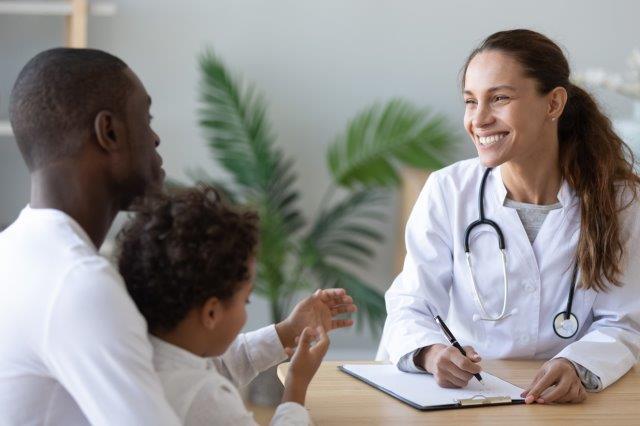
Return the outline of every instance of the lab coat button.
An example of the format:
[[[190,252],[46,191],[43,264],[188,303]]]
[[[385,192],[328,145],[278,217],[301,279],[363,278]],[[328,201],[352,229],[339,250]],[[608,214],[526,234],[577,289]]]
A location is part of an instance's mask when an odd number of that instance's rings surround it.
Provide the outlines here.
[[[529,282],[527,282],[524,287],[527,292],[532,293],[536,291],[536,286],[533,284]]]

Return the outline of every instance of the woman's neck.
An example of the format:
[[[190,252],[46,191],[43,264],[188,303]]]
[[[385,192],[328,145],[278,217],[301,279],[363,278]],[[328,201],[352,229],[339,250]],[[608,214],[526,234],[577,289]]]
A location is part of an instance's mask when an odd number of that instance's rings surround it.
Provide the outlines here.
[[[549,155],[544,158],[529,158],[521,162],[510,161],[503,164],[500,169],[503,182],[507,190],[508,198],[519,202],[542,205],[555,204],[558,200],[557,196],[562,182],[562,177],[557,154],[555,155]]]

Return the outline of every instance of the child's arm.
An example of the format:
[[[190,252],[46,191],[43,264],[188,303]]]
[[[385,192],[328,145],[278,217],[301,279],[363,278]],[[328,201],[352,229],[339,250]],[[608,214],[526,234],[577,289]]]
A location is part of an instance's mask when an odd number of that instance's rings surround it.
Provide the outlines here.
[[[291,366],[287,375],[282,403],[277,408],[271,422],[272,426],[310,425],[310,418],[304,404],[307,388],[329,347],[329,338],[322,327],[318,327],[316,331],[306,327],[297,341],[298,345],[296,349],[287,348],[287,354],[292,356]],[[236,388],[223,377],[219,375],[211,375],[203,382],[195,393],[185,417],[185,426],[201,426],[213,424],[219,425],[250,426],[256,425],[253,415],[247,411]],[[315,345],[311,346],[312,341],[318,338]]]
[[[222,425],[229,426],[258,426],[253,415],[245,406],[237,389],[225,378],[219,375],[210,375],[204,382],[200,384],[193,396],[186,396],[191,399],[184,416],[184,426]],[[273,426],[309,425],[310,421],[307,410],[299,404],[290,402],[278,406],[271,422]],[[191,394],[191,388],[186,394]]]
[[[295,338],[300,335],[305,327],[310,327],[315,330],[320,325],[326,330],[348,327],[354,324],[352,320],[334,319],[338,314],[357,312],[357,307],[353,304],[353,300],[344,289],[323,289],[304,299],[297,304],[290,315],[280,323],[251,332],[240,334],[225,353],[213,360],[219,372],[238,386],[246,385],[259,373],[283,361],[288,357],[283,349],[295,346]]]
[[[257,376],[257,374],[287,359],[287,356],[273,324],[255,331],[239,334],[231,345],[223,355],[212,359],[218,371],[237,386],[243,386],[247,384]]]

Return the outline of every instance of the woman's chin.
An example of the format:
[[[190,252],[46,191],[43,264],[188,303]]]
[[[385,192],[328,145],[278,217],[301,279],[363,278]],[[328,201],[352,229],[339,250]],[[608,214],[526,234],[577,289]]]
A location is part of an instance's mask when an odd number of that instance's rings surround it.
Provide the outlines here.
[[[496,155],[492,153],[482,152],[478,151],[478,156],[481,163],[484,167],[490,168],[494,168],[500,165],[505,162],[504,158],[502,156]]]

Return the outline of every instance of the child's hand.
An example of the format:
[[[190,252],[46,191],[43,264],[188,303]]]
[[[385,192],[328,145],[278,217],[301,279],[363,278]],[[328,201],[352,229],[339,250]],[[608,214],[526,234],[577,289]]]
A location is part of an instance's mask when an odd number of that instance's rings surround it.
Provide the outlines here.
[[[297,344],[297,349],[289,348],[285,349],[286,353],[292,357],[289,369],[287,374],[283,398],[283,402],[290,401],[299,403],[303,405],[307,387],[318,369],[329,347],[330,341],[323,327],[320,326],[315,330],[307,326],[296,340]],[[312,346],[312,342],[316,339],[318,340]]]
[[[314,330],[320,325],[327,332],[337,328],[348,327],[354,324],[352,319],[334,319],[335,316],[344,313],[352,313],[358,310],[352,299],[344,289],[338,288],[336,289],[319,289],[312,295],[304,299],[297,304],[289,316],[284,320],[276,325],[277,332],[283,347],[291,347],[295,345],[294,338],[300,335],[305,327],[310,327]]]
[[[329,347],[330,341],[323,327],[320,326],[315,330],[309,327],[305,328],[299,338],[296,338],[297,348],[286,348],[285,350],[289,356],[292,356],[290,367],[288,373],[306,382],[308,384],[319,367]],[[311,345],[315,339],[315,344]]]

